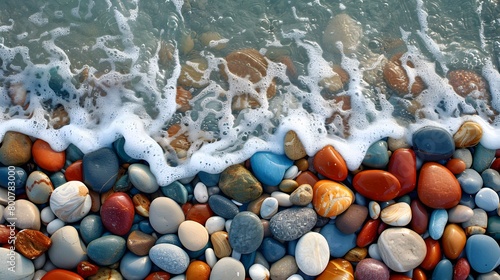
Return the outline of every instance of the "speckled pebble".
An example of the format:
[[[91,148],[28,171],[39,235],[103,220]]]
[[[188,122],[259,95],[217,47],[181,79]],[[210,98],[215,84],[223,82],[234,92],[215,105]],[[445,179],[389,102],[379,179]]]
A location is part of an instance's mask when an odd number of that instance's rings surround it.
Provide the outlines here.
[[[274,237],[279,240],[288,241],[294,240],[299,238],[306,233],[312,229],[315,225],[317,220],[317,216],[314,210],[310,208],[291,208],[278,212],[270,221],[270,229]]]
[[[233,165],[227,168],[221,173],[219,181],[219,187],[222,192],[230,198],[243,203],[249,202],[257,198],[262,194],[263,190],[261,184],[250,171],[241,165],[237,164],[238,165]]]
[[[453,158],[461,159],[465,164],[466,166],[466,168],[471,168],[473,159],[471,151],[468,149],[456,149],[453,154]]]
[[[284,140],[284,151],[287,157],[291,159],[292,160],[297,160],[306,156],[307,155],[303,145],[300,139],[295,131],[291,130],[286,133]]]
[[[31,154],[32,142],[29,136],[18,132],[7,131],[3,137],[0,147],[0,163],[6,166],[20,166],[28,162],[31,158]]]
[[[190,260],[189,256],[184,250],[177,246],[172,244],[157,244],[150,249],[149,254],[151,261],[163,270],[169,273],[176,274],[181,274],[185,272],[189,264]]]
[[[389,279],[389,270],[387,266],[382,262],[372,258],[366,258],[358,263],[356,267],[355,274],[354,273],[355,278],[360,280],[379,279]]]
[[[299,186],[290,194],[290,202],[294,205],[300,206],[304,206],[312,202],[313,196],[313,189],[311,185],[307,184],[303,184]]]
[[[88,189],[85,184],[79,181],[70,181],[56,188],[50,197],[50,206],[54,214],[60,219],[65,222],[72,223],[80,220],[87,215],[90,211],[92,204]]]
[[[238,252],[242,254],[246,254],[251,253],[258,249],[262,242],[264,235],[264,229],[262,224],[258,216],[251,212],[247,211],[243,211],[235,216],[231,224],[229,231],[229,241],[233,249]]]
[[[288,279],[293,275],[298,272],[299,269],[296,262],[294,257],[290,255],[287,255],[272,264],[269,270],[270,271],[271,279]]]

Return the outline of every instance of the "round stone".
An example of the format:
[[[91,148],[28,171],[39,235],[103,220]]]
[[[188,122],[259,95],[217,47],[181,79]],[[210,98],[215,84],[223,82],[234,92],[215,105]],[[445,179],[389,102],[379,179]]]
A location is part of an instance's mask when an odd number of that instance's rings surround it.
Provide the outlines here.
[[[196,204],[191,207],[186,213],[186,220],[192,220],[197,222],[201,224],[205,224],[208,219],[214,215],[214,213],[211,209],[209,205],[210,204],[204,203],[202,204]]]
[[[37,206],[30,201],[23,199],[19,199],[15,201],[15,208],[13,209],[9,208],[12,206],[6,206],[3,217],[7,222],[14,221],[16,228],[21,229],[29,229],[40,230],[41,226],[40,212]]]
[[[289,277],[298,272],[299,269],[296,263],[295,258],[291,255],[287,255],[272,264],[269,270],[271,278],[272,279],[290,279]]]
[[[354,201],[354,194],[349,188],[344,185],[340,183],[328,180],[320,180],[314,185],[313,190],[313,204],[314,208],[319,215],[325,217],[331,217],[336,216],[344,212]]]
[[[499,206],[499,202],[500,203],[498,194],[493,189],[487,188],[482,188],[482,189],[478,191],[475,197],[475,202],[477,206],[478,207],[488,212],[496,210]]]
[[[454,143],[457,148],[463,148],[472,147],[478,144],[482,137],[483,133],[482,129],[480,125],[474,122],[467,121],[462,124],[458,130],[453,136]]]
[[[210,274],[210,280],[245,280],[245,268],[241,262],[233,258],[229,257],[224,257],[217,261],[213,267]]]
[[[440,261],[439,261],[434,270],[432,273],[432,279],[452,279],[453,275],[453,266],[449,259],[444,259]]]
[[[398,203],[392,204],[383,209],[380,216],[382,221],[387,224],[393,226],[405,226],[409,224],[412,219],[412,214],[411,210],[410,205],[404,202],[400,202]]]
[[[409,229],[405,228],[388,228],[381,233],[377,242],[381,257],[386,265],[391,269],[397,272],[406,272],[415,268],[421,264],[425,257],[427,252],[425,243],[421,236]]]
[[[263,191],[261,183],[253,176],[251,172],[241,165],[234,165],[227,168],[221,173],[219,181],[219,187],[222,192],[229,197],[239,202],[244,203],[249,202],[257,198],[261,195]]]
[[[123,257],[120,262],[120,272],[123,277],[128,280],[138,280],[145,279],[150,272],[152,267],[152,263],[148,256],[138,256],[128,251]]]
[[[458,205],[448,210],[448,222],[451,223],[461,223],[465,222],[469,220],[473,217],[474,212],[473,211],[470,207],[463,205]]]
[[[85,217],[81,220],[80,225],[79,231],[84,242],[87,244],[94,240],[98,238],[103,234],[104,230],[104,226],[103,226],[101,217],[97,215],[92,214]]]
[[[346,179],[348,174],[348,171],[346,163],[342,156],[335,150],[333,146],[329,145],[323,148],[314,155],[313,164],[316,171],[322,175],[332,180],[338,181],[342,181]]]
[[[483,181],[481,176],[476,170],[472,169],[466,169],[456,177],[463,191],[464,192],[470,194],[474,194],[478,192],[481,188],[483,185]]]
[[[468,149],[463,148],[461,149],[456,149],[453,155],[453,158],[459,159],[463,161],[465,164],[466,168],[471,168],[473,159],[471,151]]]
[[[262,224],[258,216],[251,212],[247,211],[243,211],[235,216],[231,224],[229,231],[229,241],[233,249],[239,253],[244,254],[251,253],[258,249],[262,242],[264,235],[264,229]]]
[[[184,273],[187,269],[189,265],[190,259],[188,255],[184,250],[177,246],[172,244],[166,244],[164,243],[153,246],[149,252],[149,257],[153,263],[163,270],[169,273],[176,274],[180,274]]]
[[[87,253],[89,258],[97,264],[103,266],[108,266],[113,264],[117,262],[122,258],[125,253],[126,249],[126,243],[125,239],[119,236],[115,235],[105,235],[90,242],[87,247]]]
[[[128,173],[130,181],[135,188],[144,193],[152,193],[158,190],[159,188],[158,184],[157,184],[155,176],[151,173],[150,169],[147,165],[138,163],[133,163],[128,168]]]
[[[39,167],[43,169],[51,172],[55,172],[61,170],[64,166],[66,158],[64,151],[60,152],[55,151],[51,148],[50,144],[38,138],[33,144],[31,153],[34,161]]]
[[[290,202],[294,205],[301,206],[305,206],[312,202],[313,196],[313,189],[311,185],[307,184],[303,184],[299,186],[290,194]]]
[[[56,188],[50,197],[50,207],[54,214],[60,219],[65,222],[70,223],[78,221],[87,215],[90,211],[92,203],[88,188],[81,181],[70,181]]]
[[[188,200],[188,191],[186,187],[179,181],[175,181],[166,186],[163,186],[160,188],[162,193],[167,197],[171,198],[179,204],[181,205],[185,204]]]
[[[296,132],[292,130],[291,130],[286,133],[284,141],[284,151],[287,157],[291,159],[292,160],[297,160],[302,158],[306,156],[307,155],[304,147]]]
[[[208,233],[205,227],[199,223],[191,220],[187,220],[182,222],[179,226],[178,230],[178,234],[180,241],[185,248],[191,251],[197,251],[203,249],[206,245],[209,239]]]
[[[104,202],[101,207],[100,213],[104,227],[114,234],[119,235],[123,235],[127,234],[130,230],[134,221],[135,209],[134,205],[131,199],[127,193],[121,192],[116,192],[109,196]]]
[[[457,280],[465,280],[470,275],[470,271],[471,271],[470,265],[466,258],[461,258],[457,260],[453,269],[453,278]]]
[[[371,258],[367,258],[362,260],[356,265],[356,269],[354,274],[355,278],[360,280],[367,279],[389,279],[389,270],[387,266],[383,263],[375,259]]]
[[[418,196],[422,203],[429,207],[437,209],[448,209],[457,205],[460,201],[462,194],[461,188],[459,183],[453,174],[445,167],[437,163],[429,162],[423,165],[420,171],[417,190]],[[438,180],[435,178],[441,178]]]
[[[352,204],[345,212],[339,215],[336,219],[336,225],[338,229],[342,232],[346,234],[351,234],[359,230],[362,226],[366,219],[368,215],[368,208],[364,206],[356,204]]]
[[[31,158],[32,141],[31,141],[30,137],[21,133],[11,131],[7,131],[3,137],[0,147],[0,163],[6,166],[20,166],[28,162]]]
[[[209,218],[208,218],[205,224],[205,228],[206,228],[209,234],[211,234],[218,231],[224,230],[225,222],[226,220],[223,218],[219,216],[213,216]]]
[[[283,179],[284,175],[288,168],[293,165],[293,161],[288,158],[287,156],[268,152],[257,152],[250,158],[250,162],[252,169],[252,171],[255,176],[263,185],[272,186],[278,186]]]
[[[268,269],[262,265],[260,264],[253,264],[249,269],[249,273],[248,273],[251,279],[269,279],[270,277],[270,273]]]
[[[497,241],[491,237],[486,235],[471,235],[467,240],[465,250],[467,258],[472,269],[473,269],[479,273],[487,273],[493,271],[500,263],[500,249],[499,245]]]
[[[451,158],[446,164],[446,168],[450,170],[453,174],[457,175],[463,172],[467,169],[466,166],[465,162],[463,160],[456,158]]]
[[[391,200],[397,197],[401,188],[400,182],[395,176],[388,172],[383,170],[366,170],[358,173],[354,176],[353,181],[353,186],[356,191],[365,197],[373,200],[380,201],[386,201]]]
[[[324,236],[316,232],[308,232],[299,239],[296,246],[295,251],[295,256],[297,265],[302,272],[309,276],[316,276],[323,272],[328,264],[330,256],[330,252],[329,247],[327,241]]]
[[[72,226],[64,226],[52,234],[51,238],[52,242],[52,246],[48,249],[48,255],[51,262],[56,266],[60,268],[67,269],[71,270],[75,268],[79,262],[87,260],[87,250],[85,245],[78,235],[78,231]]]
[[[415,152],[417,156],[425,161],[437,161],[450,158],[453,154],[455,150],[455,144],[452,137],[447,131],[441,128],[428,126],[429,127],[423,127],[413,133],[412,137],[412,141]]]
[[[270,230],[274,238],[284,241],[289,241],[294,240],[299,238],[309,231],[315,226],[317,219],[316,213],[313,209],[309,208],[290,208],[279,212],[275,215],[274,215],[270,221]]]
[[[150,209],[149,213],[150,213],[149,219],[150,223],[154,230],[160,234],[173,233],[177,232],[179,226],[185,219],[185,217],[181,207],[173,200],[167,197],[157,197],[151,202]]]
[[[108,148],[101,148],[101,149],[88,153],[84,155],[82,164],[83,166],[83,176],[85,184],[98,193],[104,193],[110,190],[113,186],[117,178],[119,171],[119,164],[118,157],[112,149]]]
[[[186,279],[193,279],[208,280],[210,276],[211,271],[211,267],[205,262],[198,260],[193,260],[189,265],[185,274],[186,275]]]

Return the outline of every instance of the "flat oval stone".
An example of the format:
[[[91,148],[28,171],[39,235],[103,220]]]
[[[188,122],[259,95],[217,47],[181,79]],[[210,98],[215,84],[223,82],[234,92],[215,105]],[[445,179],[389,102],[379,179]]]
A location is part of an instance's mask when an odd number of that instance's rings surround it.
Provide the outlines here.
[[[103,226],[101,217],[97,215],[92,214],[85,217],[81,220],[79,230],[81,236],[83,241],[87,244],[94,240],[98,238],[103,234],[104,230],[104,226]]]
[[[152,267],[152,263],[148,256],[138,256],[128,251],[123,257],[120,262],[120,272],[123,277],[128,280],[136,280],[145,279],[148,275]]]
[[[449,280],[453,279],[453,266],[449,259],[443,259],[437,264],[432,273],[432,279],[438,279]]]
[[[251,212],[247,211],[243,211],[238,214],[233,218],[229,231],[229,241],[233,249],[238,252],[242,254],[246,254],[251,253],[258,249],[262,242],[264,235],[264,229],[262,224],[258,216]]]
[[[48,255],[51,262],[56,266],[60,268],[67,269],[71,270],[75,268],[79,262],[87,260],[87,249],[83,242],[80,238],[77,231],[74,227],[70,226],[64,226],[52,234],[51,238],[52,242],[52,246],[48,249]]]
[[[208,202],[209,197],[208,192],[207,186],[202,182],[198,182],[195,186],[193,192],[194,198],[200,203],[204,203]]]
[[[353,181],[353,186],[356,191],[362,195],[370,199],[378,201],[387,201],[396,198],[399,193],[401,186],[399,180],[395,176],[388,172],[383,170],[366,170],[358,173],[354,176]]]
[[[342,181],[346,179],[348,174],[348,171],[346,163],[342,156],[337,152],[333,146],[329,145],[323,148],[314,155],[313,164],[316,171],[322,175],[332,180],[338,181]]]
[[[53,213],[60,219],[65,222],[70,223],[78,221],[87,215],[90,211],[92,203],[88,188],[86,187],[84,183],[77,181],[70,181],[56,188],[50,197],[50,207]]]
[[[368,215],[368,208],[364,206],[356,204],[352,204],[346,211],[339,215],[336,219],[336,225],[339,230],[345,234],[351,234],[359,230],[362,226],[366,219]]]
[[[289,207],[293,205],[290,201],[290,195],[286,193],[279,191],[273,191],[270,196],[276,199],[277,199],[279,207]]]
[[[297,160],[302,158],[306,156],[307,155],[304,147],[300,139],[295,131],[291,130],[286,133],[284,140],[284,150],[285,154],[289,159],[293,160]]]
[[[460,201],[462,193],[459,182],[451,172],[443,166],[437,163],[429,162],[423,165],[420,171],[417,190],[418,196],[422,203],[429,207],[436,209],[448,209],[457,205]],[[439,177],[439,181],[435,179]]]
[[[87,253],[89,258],[97,264],[103,266],[108,266],[113,264],[117,262],[122,258],[125,253],[126,249],[126,243],[125,239],[119,236],[115,235],[105,235],[90,242],[87,247]]]
[[[184,250],[177,246],[172,244],[166,244],[164,243],[153,246],[149,252],[149,257],[153,263],[163,270],[169,273],[176,274],[180,274],[184,273],[187,269],[189,265],[190,259],[188,255]]]
[[[367,258],[362,260],[356,265],[356,269],[354,275],[358,279],[389,279],[389,270],[387,266],[382,262],[372,258]]]
[[[239,209],[238,208],[235,204],[225,197],[220,195],[213,195],[209,197],[208,203],[213,212],[217,215],[222,217],[226,219],[232,219],[239,213]]]
[[[392,204],[383,209],[380,216],[382,221],[387,224],[393,226],[405,226],[409,224],[412,218],[412,214],[411,210],[410,205],[404,202],[400,202],[398,203]]]
[[[13,218],[15,223],[16,228],[21,229],[27,229],[40,230],[41,226],[40,212],[36,205],[30,201],[23,199],[16,199],[15,202],[15,208],[11,209],[7,206],[3,216],[8,223]]]
[[[338,258],[336,259],[330,260],[327,266],[323,272],[315,279],[317,280],[354,280],[354,271],[352,266],[350,262],[344,259]]]
[[[446,210],[442,209],[435,209],[431,214],[429,224],[429,236],[435,240],[439,240],[442,236],[444,232],[445,227],[448,221],[448,214]]]
[[[118,178],[119,168],[119,162],[117,156],[111,148],[102,148],[101,149],[85,154],[83,158],[83,173],[84,183],[94,191],[101,193],[105,193],[111,189]]]
[[[293,161],[289,159],[286,155],[281,155],[268,152],[256,152],[250,159],[250,163],[254,174],[257,179],[263,184],[269,186],[277,186],[283,180],[286,170],[293,165]]]
[[[249,202],[257,198],[261,195],[263,191],[261,183],[254,177],[251,172],[241,165],[234,165],[227,168],[221,173],[219,181],[219,187],[222,192],[229,197],[241,203]]]
[[[151,225],[155,231],[161,234],[172,233],[177,232],[180,223],[184,221],[185,217],[181,207],[173,200],[167,197],[157,197],[151,202],[150,209],[150,215],[149,220]]]
[[[147,193],[153,193],[159,189],[155,176],[151,172],[148,166],[144,164],[136,163],[132,163],[128,168],[128,173],[130,181],[135,188],[142,192]]]
[[[414,190],[416,186],[417,179],[417,175],[416,156],[413,150],[405,148],[401,148],[394,151],[389,160],[388,168],[388,172],[395,176],[399,180],[401,187],[398,196],[404,195]]]
[[[209,234],[211,234],[217,231],[219,231],[224,230],[225,222],[226,220],[223,218],[219,216],[213,216],[209,218],[208,218],[206,222],[205,221],[205,226]]]
[[[368,149],[362,162],[363,165],[372,168],[385,168],[389,162],[388,146],[387,142],[383,140],[379,140],[372,144]]]
[[[472,269],[480,273],[487,273],[493,271],[500,263],[500,249],[499,245],[497,241],[491,237],[486,235],[473,235],[468,238],[466,243],[465,250],[467,258]]]
[[[412,216],[412,220],[411,218],[410,225],[411,229],[418,233],[419,234],[423,234],[427,231],[428,227],[429,219],[429,212],[428,214],[426,207],[417,199],[415,199],[411,201],[410,205]]]
[[[138,230],[133,230],[128,236],[126,245],[128,250],[138,256],[144,256],[148,255],[150,249],[154,246],[157,239],[154,236],[150,235]]]
[[[241,262],[231,257],[224,257],[217,261],[217,262],[212,268],[210,275],[210,280],[245,280],[245,268]]]
[[[273,263],[284,257],[286,253],[286,249],[284,244],[283,244],[279,241],[275,239],[270,237],[265,237],[267,238],[264,238],[260,247],[259,250],[267,261],[270,263]]]
[[[458,258],[465,246],[466,242],[466,236],[464,231],[461,227],[456,224],[448,224],[445,228],[443,235],[441,240],[444,253],[447,258],[453,260]]]
[[[19,166],[23,165],[28,162],[31,158],[32,141],[29,136],[18,132],[11,131],[7,131],[3,137],[0,147],[0,163],[6,166]]]
[[[27,229],[25,229],[18,232],[15,236],[16,237],[15,246],[16,250],[20,253],[25,257],[31,260],[35,259],[43,254],[49,249],[52,244],[52,240],[41,232],[42,231]]]
[[[481,174],[482,180],[483,178],[484,187],[490,188],[496,191],[496,192],[500,192],[500,174],[497,170],[489,168],[484,171]]]
[[[365,247],[371,244],[378,237],[378,233],[377,232],[381,222],[380,219],[370,219],[364,224],[357,237],[355,245],[359,247]]]
[[[466,169],[456,177],[463,191],[464,192],[470,194],[474,194],[478,192],[482,187],[483,185],[483,181],[481,176],[476,170],[472,169]]]
[[[316,213],[313,209],[309,208],[290,208],[279,212],[271,218],[270,223],[270,228],[271,232],[276,239],[284,241],[289,241],[294,240],[299,238],[309,231],[315,226],[317,219]]]
[[[130,230],[132,226],[134,219],[135,212],[135,208],[132,200],[127,193],[121,192],[116,192],[109,196],[104,202],[101,207],[100,213],[104,227],[114,234],[119,235],[123,235],[127,234]]]
[[[54,188],[50,179],[46,174],[40,171],[33,171],[28,177],[26,183],[26,193],[29,200],[36,204],[42,204],[48,202],[50,196],[53,192]]]
[[[490,167],[490,165],[494,159],[495,157],[495,150],[486,148],[480,143],[474,148],[473,160],[471,168],[475,170],[479,173],[481,173],[485,170]]]
[[[441,128],[428,126],[429,127],[423,127],[412,134],[412,141],[415,152],[418,157],[425,161],[437,161],[450,158],[453,154],[455,150],[455,144],[453,140],[452,135],[445,130]]]
[[[388,228],[381,233],[377,242],[381,256],[385,264],[391,269],[397,272],[404,272],[412,270],[421,264],[425,257],[427,252],[425,243],[421,236],[409,229],[405,228]]]
[[[483,189],[479,190],[475,196],[475,202],[477,206],[478,207],[488,212],[496,210],[499,206],[500,200],[498,194],[493,189],[487,188],[481,188]]]
[[[202,261],[198,260],[193,260],[189,265],[185,274],[186,275],[186,279],[193,279],[208,280],[210,276],[211,271],[211,267],[206,263]]]
[[[204,203],[202,204],[196,204],[191,207],[186,213],[186,220],[192,220],[197,222],[201,224],[205,224],[208,219],[214,215],[214,213],[211,209],[209,205],[210,204]]]
[[[38,139],[33,143],[31,152],[34,161],[39,167],[43,169],[51,172],[55,172],[61,170],[64,166],[66,158],[64,151],[60,152],[55,151],[51,148],[50,144],[40,139]]]
[[[354,201],[354,194],[349,188],[344,185],[340,183],[328,180],[320,180],[314,185],[313,190],[313,204],[314,208],[319,215],[325,217],[331,217],[336,216],[344,212]]]
[[[321,228],[319,233],[324,236],[327,242],[328,246],[331,256],[336,258],[343,257],[349,250],[353,249],[356,245],[356,234],[345,234],[340,231],[334,224],[328,224]]]
[[[453,136],[454,143],[457,148],[464,148],[476,146],[479,142],[482,137],[483,133],[482,129],[480,125],[474,122],[467,121],[462,124],[458,130]]]
[[[260,216],[264,219],[269,219],[271,218],[277,213],[279,205],[277,199],[273,197],[268,197],[262,202],[260,210]]]
[[[290,279],[291,276],[298,272],[299,269],[296,263],[295,258],[291,255],[286,255],[284,257],[272,264],[269,270],[270,272],[271,279]]]
[[[206,245],[209,239],[208,233],[205,227],[201,224],[197,222],[188,220],[182,222],[179,226],[178,231],[178,235],[181,242],[183,246],[187,249],[191,251],[197,251],[203,249]]]
[[[463,205],[458,205],[448,210],[448,222],[451,223],[461,223],[465,222],[469,220],[473,217],[474,212],[473,211],[470,207]]]
[[[316,232],[308,232],[299,239],[296,246],[295,251],[295,257],[297,265],[302,272],[309,276],[316,276],[323,272],[328,264],[330,256],[330,252],[329,248],[328,243],[324,236]]]
[[[311,185],[307,184],[303,184],[299,186],[290,194],[290,202],[294,205],[301,206],[305,206],[312,202],[313,196],[313,189]]]

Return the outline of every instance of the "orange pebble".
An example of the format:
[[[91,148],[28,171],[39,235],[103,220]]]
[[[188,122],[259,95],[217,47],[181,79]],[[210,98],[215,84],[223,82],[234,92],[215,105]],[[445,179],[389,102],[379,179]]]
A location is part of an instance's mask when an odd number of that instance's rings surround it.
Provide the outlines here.
[[[83,181],[83,173],[82,160],[77,160],[67,167],[65,172],[64,174],[67,181],[77,180],[78,181]]]
[[[314,186],[316,182],[320,181],[319,180],[317,176],[313,173],[309,171],[302,171],[295,179],[295,180],[299,186],[303,184],[308,184],[312,186]]]
[[[465,247],[466,241],[466,235],[462,227],[461,227],[456,224],[448,224],[445,229],[442,238],[442,245],[444,254],[448,259],[452,260],[457,259]]]
[[[196,260],[192,262],[191,262],[188,267],[185,276],[186,276],[186,280],[200,280],[209,279],[211,270],[210,266],[206,263],[202,261]]]
[[[336,151],[334,147],[330,145],[328,145],[316,153],[313,160],[313,165],[315,170],[322,175],[330,179],[337,181],[342,181],[346,179],[348,175],[348,169],[345,161],[338,151]]]
[[[64,167],[65,161],[65,151],[59,152],[53,150],[48,143],[38,138],[34,143],[32,147],[32,155],[35,162],[39,167],[50,172],[54,172],[58,171]]]
[[[149,274],[145,279],[146,280],[169,280],[171,278],[169,273],[162,271],[157,271],[159,272],[154,272]]]
[[[319,280],[354,280],[354,273],[353,268],[350,262],[346,260],[341,258],[330,260],[327,266],[323,272],[315,279]]]
[[[457,175],[461,173],[466,169],[466,165],[464,161],[460,159],[456,158],[452,159],[450,159],[446,164],[446,168],[451,171],[454,175]]]
[[[331,217],[336,216],[344,212],[354,201],[354,194],[349,188],[342,184],[334,181],[326,180],[320,180],[314,185],[313,190],[313,204],[314,208],[318,214],[324,217]]]
[[[424,271],[420,268],[415,268],[413,271],[413,280],[427,280],[427,276]]]
[[[420,265],[422,268],[429,271],[434,269],[435,267],[442,258],[442,254],[441,249],[439,242],[429,237],[424,240],[426,245],[427,251],[426,255],[423,261]]]
[[[62,279],[69,280],[84,280],[84,278],[79,275],[78,274],[71,271],[66,270],[62,269],[55,269],[46,273],[41,279],[44,280],[58,280]]]

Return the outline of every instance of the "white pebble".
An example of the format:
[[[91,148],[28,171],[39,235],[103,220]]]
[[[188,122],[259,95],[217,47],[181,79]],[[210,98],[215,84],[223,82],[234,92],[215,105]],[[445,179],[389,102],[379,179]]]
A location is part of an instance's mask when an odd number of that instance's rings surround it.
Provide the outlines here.
[[[47,228],[47,232],[51,235],[56,231],[64,226],[65,226],[65,222],[59,219],[55,219],[49,223],[46,228]]]
[[[228,232],[230,231],[230,227],[232,222],[232,220],[226,220],[225,225],[225,231]]]
[[[287,169],[284,175],[284,179],[293,179],[297,177],[299,173],[299,170],[297,166],[295,165],[293,165]]]
[[[262,265],[260,264],[253,264],[249,269],[249,275],[252,280],[266,280],[270,278],[270,273],[268,269]]]
[[[218,231],[223,231],[224,229],[225,224],[226,220],[223,218],[219,216],[213,216],[209,218],[208,218],[205,224],[205,226],[209,234],[211,234]]]
[[[310,276],[316,276],[323,272],[327,265],[329,261],[330,257],[330,252],[329,248],[328,243],[325,237],[319,233],[315,232],[308,232],[299,239],[296,246],[295,253],[296,262],[299,269],[307,275]]]
[[[231,200],[233,204],[234,204],[239,207],[243,205],[244,204],[235,200]]]
[[[382,260],[380,254],[378,247],[379,246],[375,243],[374,243],[370,245],[368,249],[368,253],[371,258],[381,261]]]
[[[279,204],[277,199],[273,197],[267,197],[262,203],[260,211],[260,216],[264,219],[269,219],[274,215],[277,213]]]
[[[277,199],[278,201],[278,205],[284,207],[289,207],[293,205],[290,201],[290,195],[286,193],[279,191],[275,191],[271,193],[271,197],[273,197]]]
[[[70,181],[58,187],[53,191],[50,197],[50,206],[55,215],[62,220],[69,223],[75,222],[80,220],[88,214],[91,208],[92,204],[91,198],[89,194],[89,191],[85,184],[79,181]]]
[[[297,274],[294,274],[292,275],[285,280],[303,280],[303,277],[301,275]]]
[[[208,190],[205,184],[201,182],[198,182],[195,186],[193,193],[196,200],[197,201],[201,203],[205,203],[207,202],[209,197],[208,194]]]
[[[211,248],[207,248],[205,251],[205,259],[207,264],[212,268],[215,264],[217,262],[217,258],[213,249]]]
[[[370,201],[368,205],[369,213],[370,217],[373,219],[378,219],[379,216],[381,211],[380,205],[375,201]]]
[[[42,221],[45,225],[49,223],[56,218],[55,215],[51,209],[50,206],[46,206],[48,207],[43,208],[41,212],[41,219]]]

